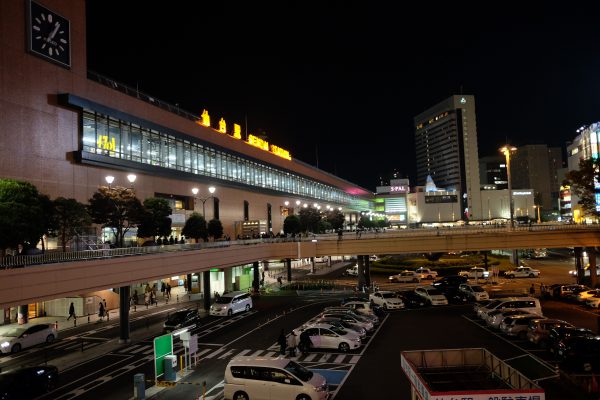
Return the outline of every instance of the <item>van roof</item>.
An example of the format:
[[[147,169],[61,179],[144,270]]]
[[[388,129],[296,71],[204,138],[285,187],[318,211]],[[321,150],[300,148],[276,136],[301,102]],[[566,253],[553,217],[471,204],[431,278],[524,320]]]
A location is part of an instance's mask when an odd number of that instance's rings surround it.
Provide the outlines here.
[[[233,292],[229,292],[225,294],[221,295],[221,297],[233,297],[237,296],[241,294],[247,294],[247,292],[243,291],[235,291]]]
[[[286,358],[274,358],[252,357],[242,357],[244,356],[234,358],[229,362],[229,366],[235,365],[246,366],[268,366],[284,368],[291,360]]]

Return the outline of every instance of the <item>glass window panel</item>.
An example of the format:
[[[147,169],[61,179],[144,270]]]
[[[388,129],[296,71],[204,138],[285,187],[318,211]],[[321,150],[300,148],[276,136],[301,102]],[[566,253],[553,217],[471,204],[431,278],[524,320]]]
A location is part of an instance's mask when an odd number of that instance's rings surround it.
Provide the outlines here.
[[[131,160],[131,146],[130,127],[127,122],[122,122],[120,128],[121,132],[121,136],[120,151],[122,159]]]
[[[139,126],[132,124],[131,127],[131,157],[132,161],[142,162],[142,134]]]
[[[183,165],[184,169],[186,172],[190,172],[192,167],[191,168],[192,163],[191,156],[191,146],[189,142],[185,141],[183,145]]]
[[[119,121],[110,117],[109,122],[109,131],[108,135],[109,145],[109,156],[114,157],[120,158],[121,138],[120,132]]]
[[[97,141],[96,145],[97,149],[97,153],[102,154],[108,155],[106,148],[108,141],[108,122],[106,117],[101,114],[96,114],[96,135]]]
[[[97,141],[96,134],[96,127],[95,114],[88,112],[84,112],[83,117],[83,151],[92,153],[96,153],[96,145]]]

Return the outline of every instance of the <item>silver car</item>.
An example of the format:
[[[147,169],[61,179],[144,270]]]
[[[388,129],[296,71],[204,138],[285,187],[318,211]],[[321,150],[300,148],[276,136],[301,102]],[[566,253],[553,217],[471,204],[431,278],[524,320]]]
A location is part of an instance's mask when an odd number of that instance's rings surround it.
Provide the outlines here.
[[[509,336],[518,337],[521,339],[527,339],[528,325],[533,320],[544,318],[538,315],[534,315],[530,314],[531,315],[510,316],[505,318],[500,324],[500,328],[501,332]]]
[[[331,311],[325,311],[317,318],[320,319],[338,318],[357,327],[364,328],[367,332],[374,331],[374,324],[370,321],[358,316],[348,313],[339,312]]]

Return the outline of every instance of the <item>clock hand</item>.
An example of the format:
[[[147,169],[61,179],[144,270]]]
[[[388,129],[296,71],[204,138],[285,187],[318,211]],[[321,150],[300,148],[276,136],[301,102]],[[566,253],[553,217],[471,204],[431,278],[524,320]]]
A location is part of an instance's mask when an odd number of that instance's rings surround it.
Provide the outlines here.
[[[58,30],[60,27],[60,23],[57,22],[55,26],[55,28],[52,33],[48,36],[48,42],[52,40],[56,34]]]

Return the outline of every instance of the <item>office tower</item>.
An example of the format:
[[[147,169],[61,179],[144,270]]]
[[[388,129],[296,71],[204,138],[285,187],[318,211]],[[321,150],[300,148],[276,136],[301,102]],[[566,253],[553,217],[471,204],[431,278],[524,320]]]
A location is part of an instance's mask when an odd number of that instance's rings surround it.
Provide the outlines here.
[[[463,219],[482,219],[482,214],[476,120],[474,95],[454,95],[421,113],[414,118],[417,167],[417,185],[422,186],[426,184],[427,176],[431,176],[437,186],[448,191],[457,191],[459,194]]]
[[[508,182],[505,156],[499,154],[497,155],[481,157],[479,161],[480,180],[481,186],[487,190],[492,189],[502,190],[508,188]]]

